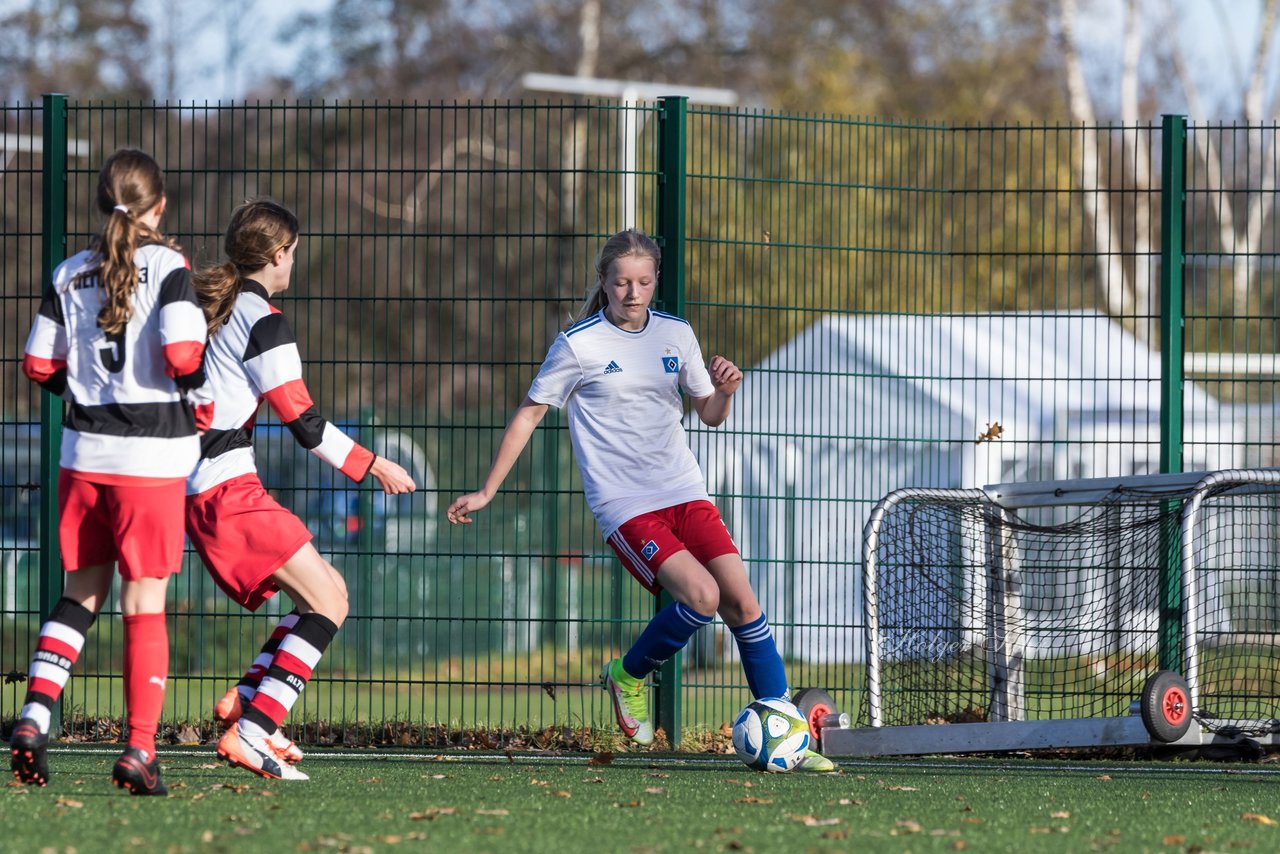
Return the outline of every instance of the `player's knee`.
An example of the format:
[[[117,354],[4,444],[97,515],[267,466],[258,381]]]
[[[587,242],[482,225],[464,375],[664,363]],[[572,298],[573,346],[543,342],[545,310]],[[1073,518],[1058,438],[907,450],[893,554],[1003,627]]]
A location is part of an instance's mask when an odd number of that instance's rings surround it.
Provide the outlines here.
[[[333,567],[330,564],[328,567],[330,575],[335,585],[338,589],[344,602],[348,599],[348,590],[343,576]]]
[[[721,596],[718,612],[726,624],[730,626],[740,626],[757,620],[762,614],[762,610],[753,596],[744,600],[728,596]]]
[[[714,615],[719,608],[720,597],[718,587],[712,582],[705,584],[700,584],[690,591],[690,601],[686,604],[700,614],[705,615]]]
[[[349,603],[347,586],[343,577],[332,566],[328,566],[331,578],[333,582],[333,587],[329,595],[325,597],[324,609],[326,616],[338,626],[342,625],[349,613]]]

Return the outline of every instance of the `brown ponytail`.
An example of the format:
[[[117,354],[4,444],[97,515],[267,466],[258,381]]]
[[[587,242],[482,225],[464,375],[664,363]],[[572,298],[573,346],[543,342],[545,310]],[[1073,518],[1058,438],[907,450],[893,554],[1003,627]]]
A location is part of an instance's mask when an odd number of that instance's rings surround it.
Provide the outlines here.
[[[607,296],[603,291],[602,286],[612,264],[619,258],[634,255],[652,258],[656,274],[660,270],[661,258],[661,251],[655,241],[642,231],[632,228],[617,233],[608,239],[599,252],[595,261],[596,280],[589,289],[583,303],[570,323],[576,323],[596,313],[607,305]]]
[[[100,266],[86,275],[98,274],[107,301],[100,312],[97,324],[108,334],[117,334],[124,329],[133,313],[132,298],[137,286],[139,276],[134,257],[140,246],[157,243],[177,248],[174,244],[138,218],[158,206],[164,198],[164,175],[154,159],[138,149],[126,148],[119,150],[106,161],[99,174],[95,206],[107,217],[105,228],[94,245],[101,258]]]
[[[263,199],[245,202],[234,211],[225,236],[224,247],[228,260],[221,264],[204,267],[193,275],[193,285],[204,310],[211,336],[221,328],[233,310],[240,282],[245,276],[270,264],[278,251],[293,244],[298,238],[299,224],[295,215],[287,208],[273,201]]]

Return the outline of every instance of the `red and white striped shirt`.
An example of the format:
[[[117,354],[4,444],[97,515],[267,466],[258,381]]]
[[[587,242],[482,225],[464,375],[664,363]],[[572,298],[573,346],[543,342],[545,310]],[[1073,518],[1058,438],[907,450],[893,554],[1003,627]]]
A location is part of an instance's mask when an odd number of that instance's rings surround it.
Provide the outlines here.
[[[122,332],[108,336],[98,325],[99,314],[107,300],[99,275],[101,259],[97,251],[81,251],[58,266],[44,295],[26,344],[22,370],[29,378],[70,402],[64,420],[60,465],[76,475],[99,483],[136,483],[140,480],[173,480],[188,477],[198,459],[197,414],[183,395],[205,382],[201,362],[206,339],[206,322],[192,287],[189,266],[182,254],[166,246],[154,244],[140,247],[133,256],[139,279],[131,301],[133,314]]]
[[[209,393],[216,405],[212,424],[201,440],[201,460],[187,482],[187,495],[200,494],[234,477],[256,472],[251,432],[263,398],[301,445],[357,482],[369,472],[375,456],[319,415],[302,377],[302,363],[293,331],[282,313],[269,303],[269,294],[261,284],[245,279],[229,318],[211,339],[205,361]]]

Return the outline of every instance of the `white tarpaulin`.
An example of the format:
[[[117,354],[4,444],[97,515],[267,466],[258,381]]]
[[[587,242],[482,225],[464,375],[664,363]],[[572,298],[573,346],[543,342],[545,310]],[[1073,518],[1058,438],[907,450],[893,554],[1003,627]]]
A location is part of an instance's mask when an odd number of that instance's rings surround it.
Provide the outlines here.
[[[959,488],[1005,482],[1131,475],[1159,471],[1160,356],[1102,313],[1082,312],[972,316],[911,316],[865,315],[825,317],[747,371],[729,422],[714,430],[702,429],[690,415],[691,444],[747,564],[751,577],[785,656],[812,661],[854,661],[863,659],[860,564],[862,528],[872,505],[888,492],[905,486]],[[1190,382],[1184,387],[1184,470],[1212,470],[1237,465],[1237,429],[1214,398]],[[981,444],[975,440],[998,421],[1004,432]]]

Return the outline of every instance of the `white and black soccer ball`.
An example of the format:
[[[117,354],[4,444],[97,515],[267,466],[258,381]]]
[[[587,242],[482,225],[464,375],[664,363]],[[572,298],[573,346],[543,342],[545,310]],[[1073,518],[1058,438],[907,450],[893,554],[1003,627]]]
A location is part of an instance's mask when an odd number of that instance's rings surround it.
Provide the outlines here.
[[[796,768],[810,747],[810,731],[803,714],[795,705],[782,698],[757,699],[744,707],[735,719],[732,730],[732,742],[738,757],[753,770],[772,772],[786,772]]]

